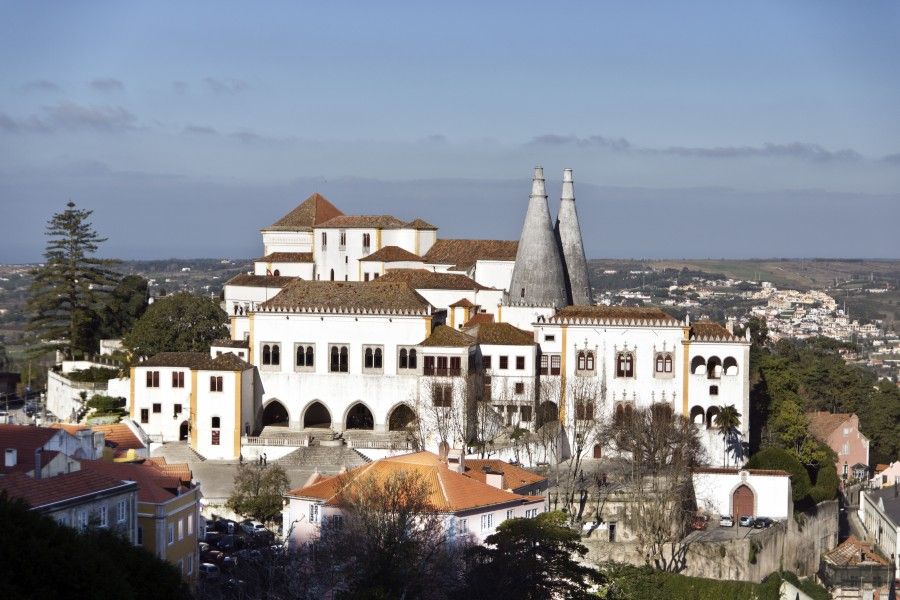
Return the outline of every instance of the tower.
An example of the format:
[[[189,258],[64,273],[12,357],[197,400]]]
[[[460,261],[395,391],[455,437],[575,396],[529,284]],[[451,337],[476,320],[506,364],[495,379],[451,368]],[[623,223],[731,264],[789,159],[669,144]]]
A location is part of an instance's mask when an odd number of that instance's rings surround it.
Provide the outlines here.
[[[580,305],[589,305],[593,303],[586,260],[575,202],[573,175],[572,169],[564,169],[560,206],[555,231],[556,237],[564,264],[565,287],[568,300],[571,304]]]
[[[564,267],[557,242],[554,235],[548,204],[542,167],[535,167],[529,204],[519,242],[509,290],[509,304],[514,305],[562,307],[567,304],[565,285]]]

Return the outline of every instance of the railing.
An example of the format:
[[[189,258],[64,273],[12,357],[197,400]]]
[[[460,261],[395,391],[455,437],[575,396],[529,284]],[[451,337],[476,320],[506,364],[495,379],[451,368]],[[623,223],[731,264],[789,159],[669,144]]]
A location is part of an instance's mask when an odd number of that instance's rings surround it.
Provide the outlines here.
[[[267,437],[253,436],[242,436],[242,445],[274,446],[291,447],[305,447],[309,445],[309,436],[302,436]]]
[[[370,449],[409,450],[414,449],[411,442],[387,439],[351,439],[346,439],[347,447],[354,448]]]

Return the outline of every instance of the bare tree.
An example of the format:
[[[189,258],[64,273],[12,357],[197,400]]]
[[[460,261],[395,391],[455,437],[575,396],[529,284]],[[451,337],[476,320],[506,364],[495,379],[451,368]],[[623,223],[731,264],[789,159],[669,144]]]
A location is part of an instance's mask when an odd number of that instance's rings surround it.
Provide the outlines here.
[[[568,447],[563,459],[557,463],[557,486],[561,488],[563,509],[568,515],[571,524],[581,519],[588,498],[591,476],[584,474],[583,461],[588,450],[592,449],[597,438],[599,418],[598,408],[603,402],[604,391],[597,377],[575,377],[570,380],[567,386],[568,395],[572,400],[573,413],[566,428]]]

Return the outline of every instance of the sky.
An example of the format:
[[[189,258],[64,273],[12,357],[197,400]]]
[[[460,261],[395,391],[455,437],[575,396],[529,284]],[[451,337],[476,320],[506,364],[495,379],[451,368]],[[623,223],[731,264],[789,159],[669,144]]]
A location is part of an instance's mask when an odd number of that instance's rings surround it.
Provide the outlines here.
[[[534,165],[544,166],[552,211],[557,207],[562,169],[572,167],[586,250],[590,258],[900,257],[900,2],[851,3],[824,0],[783,2],[408,2],[0,2],[0,263],[40,260],[45,222],[69,200],[94,211],[93,224],[107,238],[102,254],[126,259],[218,257],[249,258],[262,254],[259,231],[318,190],[346,213],[422,217],[439,226],[441,237],[516,239],[522,226]]]

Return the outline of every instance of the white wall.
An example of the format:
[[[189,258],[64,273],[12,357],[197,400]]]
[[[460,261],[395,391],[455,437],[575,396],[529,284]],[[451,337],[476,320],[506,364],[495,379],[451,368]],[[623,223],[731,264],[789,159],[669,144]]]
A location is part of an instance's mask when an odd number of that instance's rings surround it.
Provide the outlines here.
[[[235,436],[239,440],[243,427],[244,412],[239,404],[243,404],[242,393],[248,393],[252,396],[252,388],[248,388],[245,379],[240,372],[198,370],[196,426],[197,430],[197,441],[195,450],[208,459],[236,459],[240,453],[240,449],[235,447]],[[212,443],[213,436],[212,417],[218,417],[220,421],[218,446]],[[210,391],[210,377],[222,377],[223,384],[221,392]],[[252,401],[248,398],[247,402],[252,406]],[[245,373],[253,373],[249,370]]]
[[[474,279],[482,285],[493,288],[503,290],[508,292],[515,261],[477,260],[475,266]]]
[[[313,280],[314,263],[310,262],[271,262],[255,261],[254,274],[259,276],[274,275],[276,270],[278,270],[278,275],[288,277],[297,277],[306,280]]]
[[[790,476],[762,475],[736,471],[732,473],[710,473],[698,472],[693,475],[694,490],[698,508],[714,515],[729,515],[732,510],[732,496],[735,489],[744,483],[754,492],[756,517],[766,517],[778,520],[786,520],[791,514],[792,508]],[[743,478],[740,473],[746,474]]]
[[[275,252],[312,252],[312,232],[262,230],[262,234],[264,249],[264,256]]]
[[[184,367],[143,367],[139,366],[135,368],[134,397],[130,406],[134,407],[131,416],[150,437],[161,437],[162,441],[179,441],[180,424],[190,418],[191,374],[191,369]],[[172,388],[172,372],[180,372],[184,374],[184,388]],[[159,371],[159,387],[147,387],[147,372]],[[141,409],[148,409],[148,423],[141,422]],[[175,404],[181,404],[182,411],[175,419],[174,414]],[[152,412],[155,403],[160,404],[161,411],[157,413]],[[198,380],[198,388],[204,383]]]

